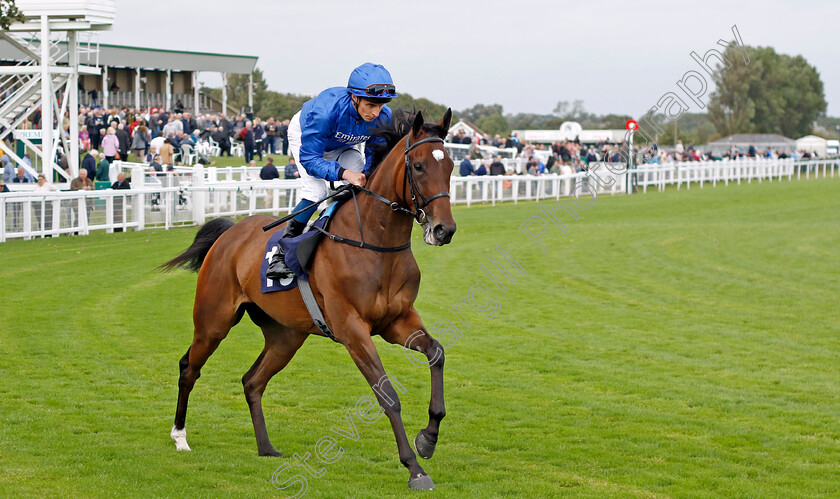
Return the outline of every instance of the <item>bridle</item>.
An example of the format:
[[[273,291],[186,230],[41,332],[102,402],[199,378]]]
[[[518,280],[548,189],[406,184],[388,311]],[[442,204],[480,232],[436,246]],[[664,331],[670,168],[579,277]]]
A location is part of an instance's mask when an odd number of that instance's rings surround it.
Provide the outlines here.
[[[435,137],[427,137],[412,144],[410,144],[410,133],[405,140],[405,150],[404,154],[405,162],[405,172],[403,186],[403,199],[407,201],[406,194],[406,190],[410,191],[412,205],[414,206],[414,211],[401,206],[396,201],[392,201],[366,188],[358,186],[353,186],[358,190],[390,206],[393,211],[401,212],[414,218],[417,223],[421,225],[425,223],[427,219],[423,209],[433,201],[438,198],[444,197],[449,198],[451,193],[445,191],[436,194],[428,198],[424,196],[417,186],[411,165],[410,152],[420,145],[427,143],[444,142],[443,138]]]

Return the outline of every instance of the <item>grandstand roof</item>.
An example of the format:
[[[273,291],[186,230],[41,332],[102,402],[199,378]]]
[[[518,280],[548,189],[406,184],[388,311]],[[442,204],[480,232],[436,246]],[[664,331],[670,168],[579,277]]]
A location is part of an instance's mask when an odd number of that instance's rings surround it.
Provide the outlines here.
[[[99,53],[80,51],[80,64],[92,66],[100,66],[183,71],[207,71],[246,74],[254,70],[258,58],[255,56],[186,51],[106,44],[98,44]],[[4,40],[0,38],[0,59],[10,61],[24,61],[28,59],[25,54]],[[66,55],[58,62],[67,63]],[[87,44],[82,43],[82,46],[86,48]],[[93,43],[90,48],[95,48]]]

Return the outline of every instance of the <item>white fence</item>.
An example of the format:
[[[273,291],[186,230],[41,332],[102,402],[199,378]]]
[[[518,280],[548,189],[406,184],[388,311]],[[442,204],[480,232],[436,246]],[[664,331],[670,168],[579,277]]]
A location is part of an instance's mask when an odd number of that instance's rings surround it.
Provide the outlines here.
[[[238,167],[225,168],[201,167],[180,168],[165,174],[144,171],[143,165],[121,163],[120,168],[132,174],[131,190],[32,192],[30,186],[12,186],[30,190],[0,193],[0,243],[10,239],[82,234],[98,230],[109,232],[201,224],[208,218],[262,214],[280,215],[288,213],[299,202],[299,180],[259,181],[258,168]],[[627,174],[621,170],[623,164],[611,164],[612,171],[605,167],[596,170],[565,175],[520,175],[453,177],[450,184],[451,204],[510,202],[561,198],[575,191],[579,194],[614,194],[631,191],[646,192],[648,187],[662,189],[671,184],[678,188],[731,182],[775,180],[833,176],[840,165],[840,159],[803,161],[758,159],[733,161],[671,163],[659,165],[643,165]]]

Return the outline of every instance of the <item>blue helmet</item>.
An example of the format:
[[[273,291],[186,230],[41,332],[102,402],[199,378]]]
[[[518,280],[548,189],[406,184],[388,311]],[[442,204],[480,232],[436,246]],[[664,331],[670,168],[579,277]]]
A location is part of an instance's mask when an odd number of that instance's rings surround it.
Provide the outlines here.
[[[392,99],[398,97],[390,74],[384,66],[377,64],[365,63],[354,69],[350,76],[347,87],[350,93],[357,96],[372,99]]]

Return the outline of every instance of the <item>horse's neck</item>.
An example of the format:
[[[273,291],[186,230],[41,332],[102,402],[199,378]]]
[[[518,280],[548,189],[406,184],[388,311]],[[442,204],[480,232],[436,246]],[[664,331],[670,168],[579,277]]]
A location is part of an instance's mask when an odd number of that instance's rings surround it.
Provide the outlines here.
[[[365,242],[382,247],[391,247],[403,245],[410,240],[413,219],[404,213],[392,210],[390,206],[364,193],[356,193],[356,200],[364,232]],[[375,193],[391,201],[397,201],[403,197],[397,186],[401,184],[402,174],[400,156],[389,155],[377,169],[370,182],[366,187]],[[358,222],[355,207],[347,206],[339,212],[341,225],[344,230],[349,230],[348,234],[354,234],[350,237],[359,236]],[[348,201],[346,205],[353,205],[352,201]]]

